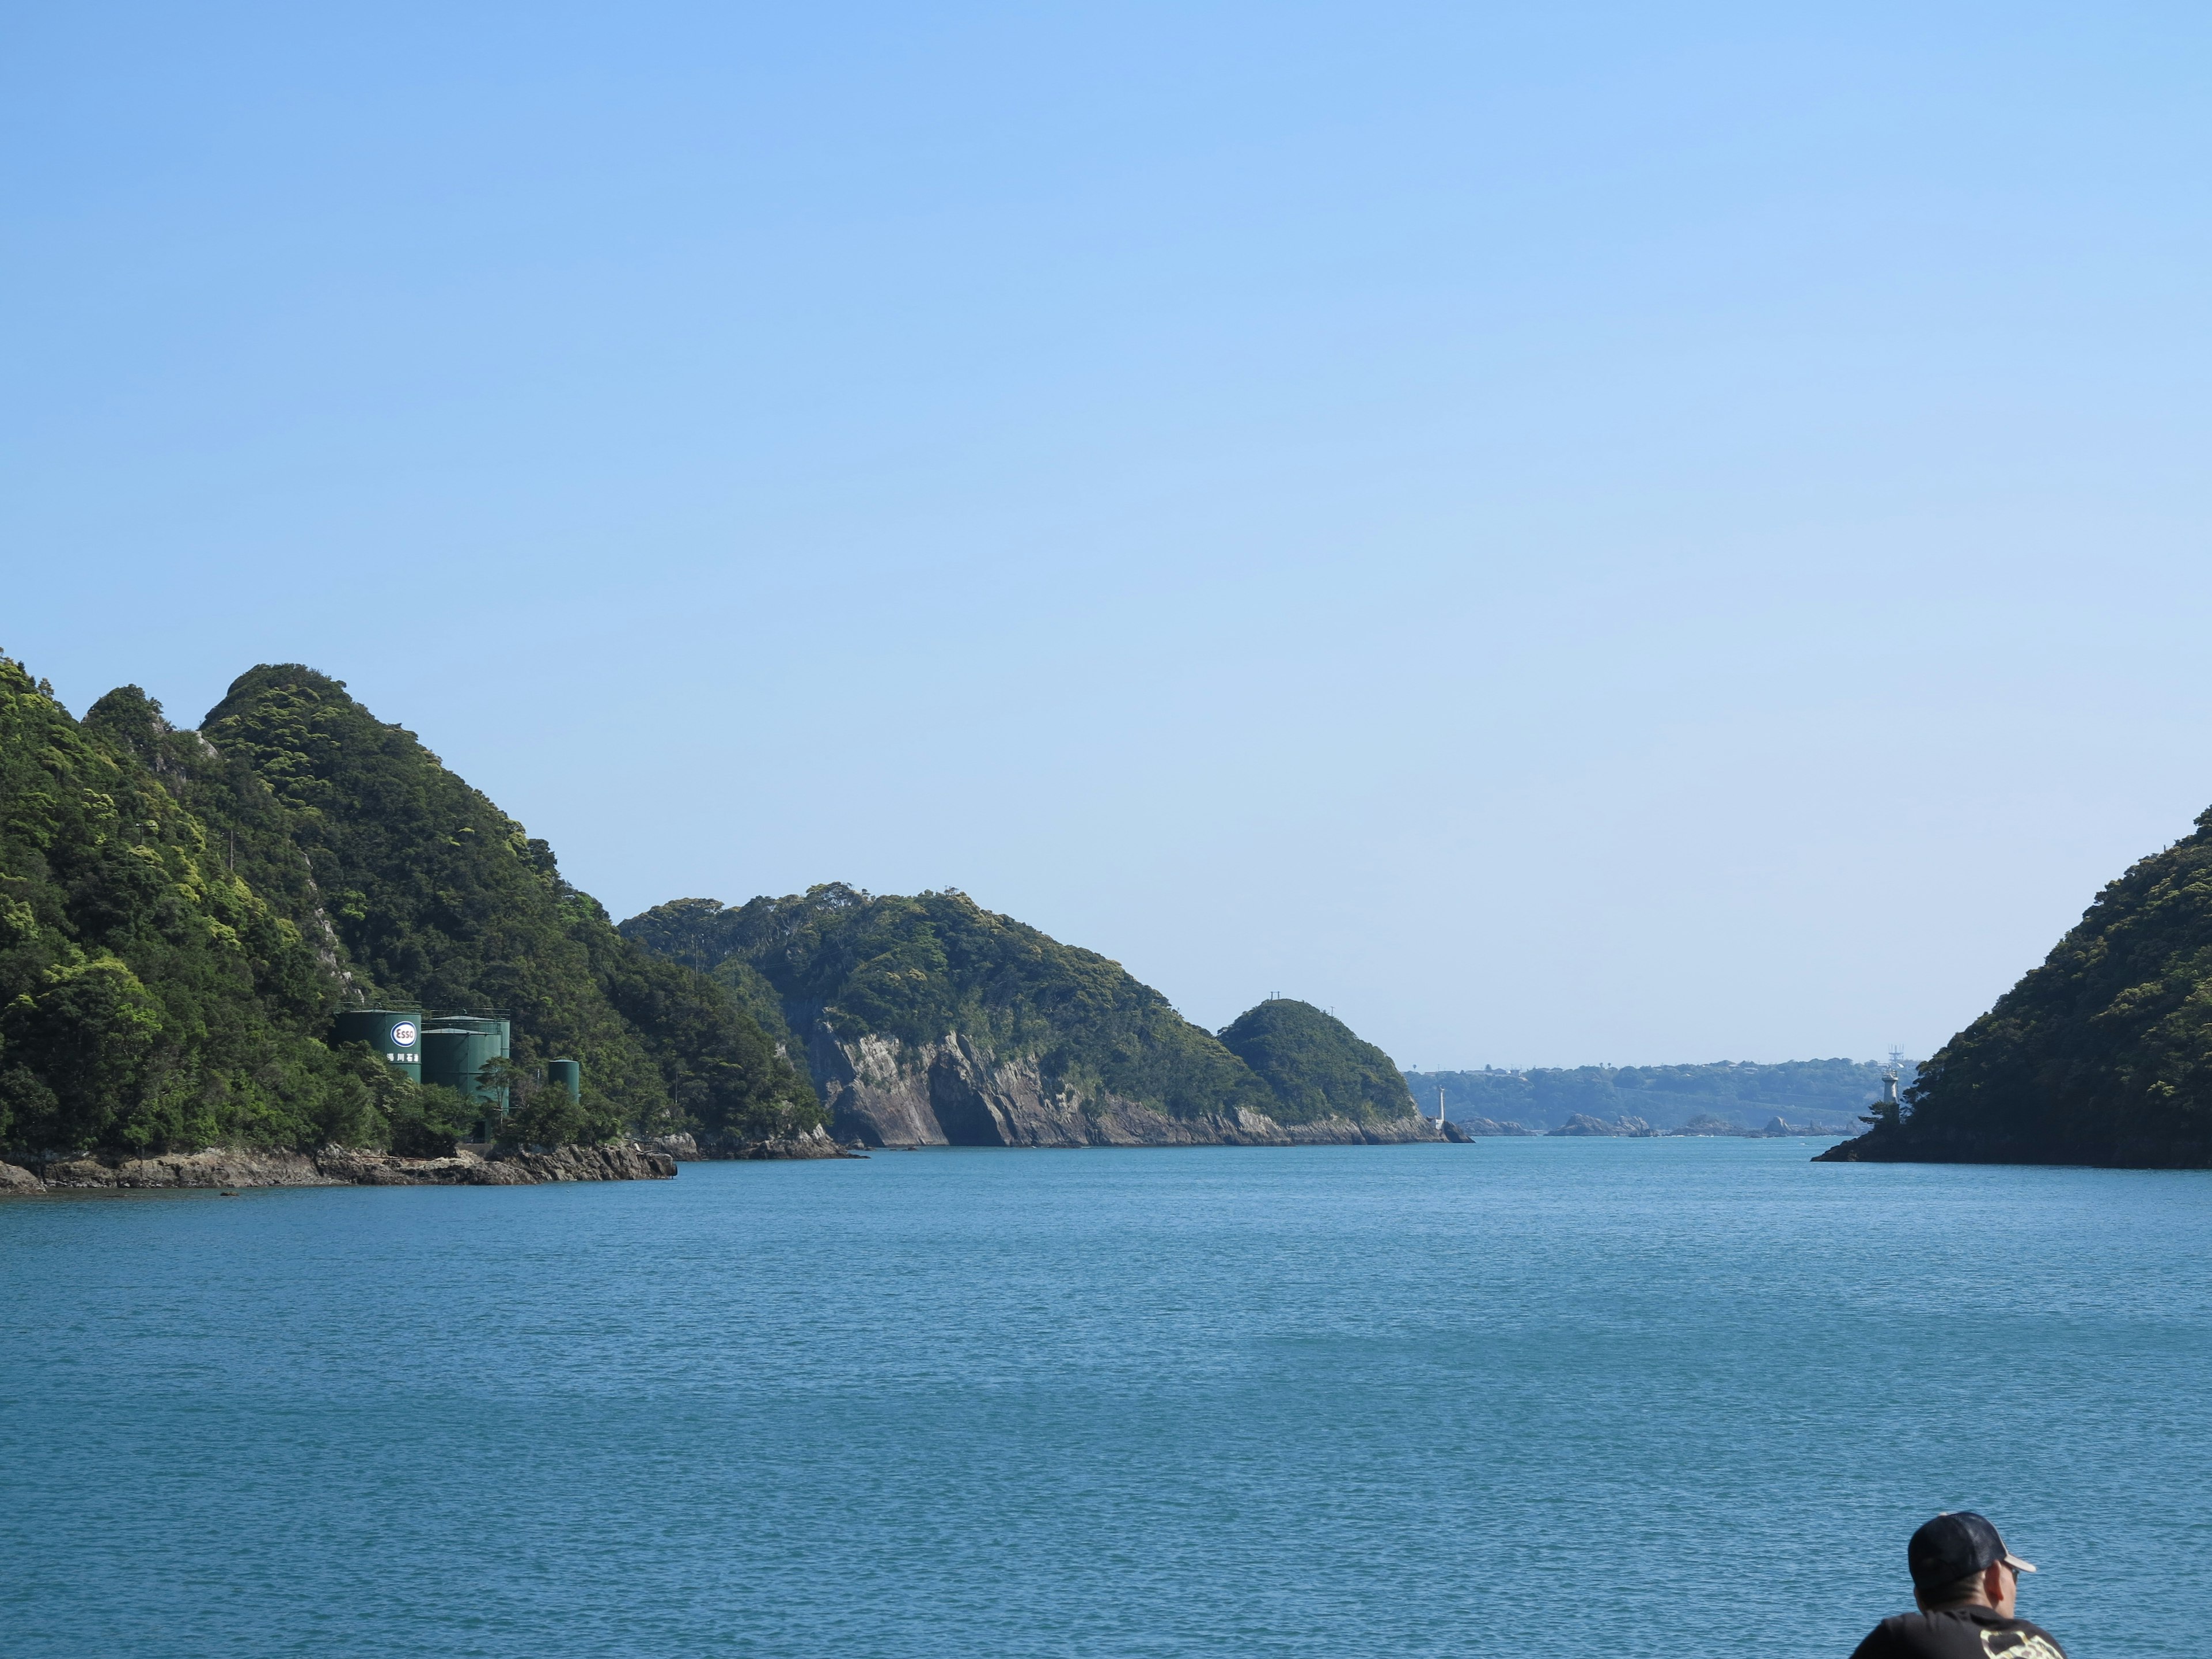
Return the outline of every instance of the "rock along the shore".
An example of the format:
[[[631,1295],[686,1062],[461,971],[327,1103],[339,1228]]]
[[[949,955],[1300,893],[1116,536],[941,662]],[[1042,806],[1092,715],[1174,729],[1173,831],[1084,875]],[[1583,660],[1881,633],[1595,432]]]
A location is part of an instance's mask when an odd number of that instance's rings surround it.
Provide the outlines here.
[[[840,1041],[826,1027],[817,1028],[811,1060],[838,1139],[867,1146],[945,1145],[1045,1147],[1097,1146],[1383,1145],[1468,1139],[1456,1125],[1443,1126],[1417,1114],[1367,1122],[1336,1114],[1306,1122],[1285,1123],[1249,1108],[1178,1118],[1151,1106],[1100,1091],[1087,1094],[1048,1085],[1035,1056],[1004,1060],[957,1032],[936,1043],[910,1044],[878,1035]]]
[[[832,1139],[821,1127],[817,1126],[793,1136],[752,1139],[712,1133],[700,1137],[686,1132],[654,1137],[642,1144],[649,1150],[665,1153],[678,1162],[789,1160],[856,1158],[866,1155]]]
[[[314,1153],[220,1149],[125,1159],[85,1157],[53,1160],[31,1170],[0,1164],[0,1194],[82,1189],[231,1188],[315,1186],[517,1185],[568,1182],[671,1179],[677,1174],[675,1160],[665,1152],[632,1143],[498,1153],[487,1158],[465,1149],[446,1158],[408,1158],[375,1151],[330,1146]]]

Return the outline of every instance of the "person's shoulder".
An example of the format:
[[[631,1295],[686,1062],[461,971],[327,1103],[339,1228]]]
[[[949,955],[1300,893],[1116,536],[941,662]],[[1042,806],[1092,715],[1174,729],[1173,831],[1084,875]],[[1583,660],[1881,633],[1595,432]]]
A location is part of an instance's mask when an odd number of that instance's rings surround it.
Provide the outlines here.
[[[2067,1659],[2063,1650],[2048,1632],[2026,1620],[1998,1614],[1986,1607],[1902,1613],[1883,1620],[1854,1650],[1850,1659]]]
[[[1915,1659],[1916,1656],[1939,1655],[1942,1650],[1930,1645],[1927,1614],[1914,1613],[1894,1615],[1882,1620],[1854,1650],[1850,1659]]]

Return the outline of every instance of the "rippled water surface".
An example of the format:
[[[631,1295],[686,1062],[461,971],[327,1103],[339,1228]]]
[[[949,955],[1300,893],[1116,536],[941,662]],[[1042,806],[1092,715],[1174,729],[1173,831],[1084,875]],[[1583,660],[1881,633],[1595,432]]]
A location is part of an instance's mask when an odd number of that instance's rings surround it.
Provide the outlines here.
[[[2212,1572],[2212,1176],[1809,1165],[1808,1142],[1537,1140],[1379,1149],[915,1152],[830,1164],[687,1165],[675,1182],[515,1188],[56,1196],[0,1203],[0,1647],[10,1655],[805,1655],[978,1659],[1036,1655],[1838,1655],[1903,1601],[1902,1540],[1936,1508],[1983,1507],[2043,1569],[2023,1603],[2076,1654],[2197,1655]]]

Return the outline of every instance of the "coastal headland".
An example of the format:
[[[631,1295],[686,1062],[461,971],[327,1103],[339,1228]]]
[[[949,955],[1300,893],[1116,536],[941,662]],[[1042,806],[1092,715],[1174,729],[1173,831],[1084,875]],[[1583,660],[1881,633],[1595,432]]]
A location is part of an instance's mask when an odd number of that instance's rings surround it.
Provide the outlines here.
[[[866,1146],[949,1145],[1022,1146],[1387,1145],[1467,1139],[1420,1113],[1393,1060],[1325,1010],[1295,998],[1269,997],[1217,1032],[1194,1024],[1115,962],[985,908],[958,890],[880,896],[836,883],[735,906],[697,897],[669,901],[620,924],[623,938],[663,959],[700,969],[754,1015],[783,1053],[801,1055],[834,1137]]]
[[[851,1144],[1018,1146],[1388,1144],[1467,1139],[1420,1114],[1392,1059],[1313,1004],[1270,997],[1218,1032],[1196,1025],[1109,958],[1059,941],[954,891],[880,896],[833,882],[781,898],[674,900],[621,925],[562,875],[554,854],[403,728],[379,720],[335,679],[299,665],[263,665],[241,675],[196,730],[178,727],[135,685],[108,692],[78,720],[20,662],[0,661],[0,1158],[15,1171],[0,1190],[356,1184],[481,1184],[666,1177],[690,1158],[836,1158]]]

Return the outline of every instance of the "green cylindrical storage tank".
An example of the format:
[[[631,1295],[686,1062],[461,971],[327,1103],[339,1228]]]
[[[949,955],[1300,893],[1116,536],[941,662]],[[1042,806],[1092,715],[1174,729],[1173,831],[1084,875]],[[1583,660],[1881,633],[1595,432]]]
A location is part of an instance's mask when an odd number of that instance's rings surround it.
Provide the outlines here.
[[[580,1101],[580,1064],[573,1059],[556,1058],[546,1061],[546,1079],[548,1085],[562,1087],[572,1103]]]
[[[439,1015],[430,1021],[423,1032],[422,1082],[451,1088],[505,1111],[505,1090],[483,1079],[483,1068],[490,1060],[507,1058],[511,1050],[509,1020],[495,1016]]]
[[[473,1095],[472,1069],[470,1064],[470,1041],[474,1033],[441,1022],[434,1024],[423,1032],[422,1083],[451,1088]]]
[[[379,1052],[389,1070],[412,1081],[422,1081],[423,1038],[422,1012],[416,1009],[349,1009],[338,1012],[334,1023],[333,1041],[364,1041]]]

